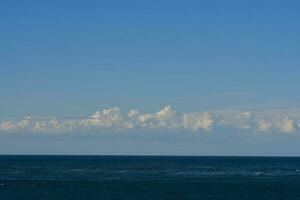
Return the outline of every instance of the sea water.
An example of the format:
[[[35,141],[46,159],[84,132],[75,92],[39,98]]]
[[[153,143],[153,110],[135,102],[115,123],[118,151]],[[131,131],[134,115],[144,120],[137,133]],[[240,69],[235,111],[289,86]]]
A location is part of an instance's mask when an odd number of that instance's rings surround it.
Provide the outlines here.
[[[167,156],[0,156],[0,200],[27,199],[40,199],[44,200],[53,199],[73,200],[80,199],[134,199],[145,200],[152,199],[156,200],[163,199],[207,199],[211,200],[224,199],[233,199],[238,200],[251,199],[255,200],[264,199],[291,199],[300,200],[300,158],[284,157],[189,157]]]

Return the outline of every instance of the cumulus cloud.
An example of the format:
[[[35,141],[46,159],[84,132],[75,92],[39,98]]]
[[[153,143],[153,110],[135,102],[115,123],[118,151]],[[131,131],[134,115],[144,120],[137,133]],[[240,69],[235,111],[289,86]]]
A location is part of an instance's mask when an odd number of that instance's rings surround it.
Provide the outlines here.
[[[97,111],[88,119],[87,119],[80,121],[80,125],[84,126],[85,127],[105,127],[103,128],[117,127],[122,126],[122,117],[120,113],[120,109],[116,107],[113,108],[105,109],[102,111]]]
[[[155,116],[158,120],[166,120],[170,119],[176,115],[176,114],[171,108],[171,106],[167,105],[169,106],[166,106],[161,110],[156,113]]]
[[[135,110],[130,111],[128,115],[131,119],[133,119],[132,123],[134,123],[136,127],[142,127],[152,129],[174,129],[179,128],[180,124],[179,115],[170,107],[172,106],[165,106],[160,110],[155,113],[140,113],[139,111]]]
[[[135,117],[139,115],[139,111],[137,110],[131,110],[130,112],[129,110],[128,117],[133,118],[131,117]]]
[[[24,117],[22,121],[21,119],[21,121],[17,123],[17,127],[21,129],[25,129],[30,128],[31,124],[31,117],[29,116],[25,117]]]
[[[185,129],[189,129],[195,131],[203,129],[204,130],[211,130],[212,126],[214,122],[213,121],[208,113],[201,114],[191,113],[185,113],[183,116],[183,121],[182,119],[183,126]]]
[[[95,112],[89,116],[84,118],[62,119],[58,118],[38,119],[28,116],[16,121],[10,121],[8,120],[0,122],[0,132],[3,133],[56,133],[81,132],[121,131],[144,130],[154,131],[158,130],[181,131],[186,131],[200,133],[204,132],[208,133],[217,130],[228,129],[251,132],[268,132],[295,133],[300,127],[300,121],[295,115],[291,116],[277,116],[270,114],[269,115],[260,113],[231,111],[215,112],[178,112],[168,105],[153,113],[145,112],[133,109],[126,113],[122,113],[120,108],[116,107],[101,110]]]
[[[2,122],[0,128],[1,126],[1,130],[7,131],[11,131],[19,129],[18,128],[13,122],[9,121],[4,121],[6,122]]]
[[[271,122],[269,122],[263,119],[259,119],[257,122],[257,127],[259,132],[260,131],[265,132],[270,130],[272,127],[272,126]]]
[[[295,126],[293,120],[289,119],[288,117],[284,117],[284,119],[278,123],[278,126],[281,131],[285,133],[293,133],[295,130]]]

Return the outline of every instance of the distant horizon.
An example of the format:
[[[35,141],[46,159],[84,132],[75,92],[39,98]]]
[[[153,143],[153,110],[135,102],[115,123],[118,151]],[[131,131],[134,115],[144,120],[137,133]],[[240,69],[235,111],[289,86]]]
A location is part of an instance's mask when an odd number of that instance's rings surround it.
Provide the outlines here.
[[[0,154],[0,157],[7,156],[52,156],[57,157],[63,156],[74,157],[81,157],[79,156],[86,157],[250,157],[269,158],[300,158],[300,154],[299,156],[292,156],[286,155],[288,156],[280,155],[282,156],[271,155],[267,156],[269,155],[156,155],[152,154],[146,155],[148,154],[142,155],[143,154],[139,155],[138,154],[134,155],[135,154],[129,155],[131,154],[125,155],[126,154],[122,155],[112,154],[111,155],[105,154],[102,155],[98,154],[78,154],[74,155],[70,154]]]

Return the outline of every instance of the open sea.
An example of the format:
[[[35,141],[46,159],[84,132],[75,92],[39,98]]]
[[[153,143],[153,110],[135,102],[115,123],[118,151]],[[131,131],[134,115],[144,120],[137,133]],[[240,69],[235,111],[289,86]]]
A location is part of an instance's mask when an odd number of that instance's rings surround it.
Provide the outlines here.
[[[101,199],[119,199],[142,200],[177,199],[226,200],[230,199],[239,200],[279,199],[290,200],[300,200],[300,158],[285,157],[189,157],[167,156],[0,156],[0,200],[28,199],[54,200]]]

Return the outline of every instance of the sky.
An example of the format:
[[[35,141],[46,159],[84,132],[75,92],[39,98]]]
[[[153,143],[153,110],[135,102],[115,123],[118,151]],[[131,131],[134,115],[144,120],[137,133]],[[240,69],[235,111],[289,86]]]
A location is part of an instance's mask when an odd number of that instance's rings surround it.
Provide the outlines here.
[[[151,1],[116,0],[110,1],[86,1],[66,0],[41,1],[35,0],[21,1],[0,1],[0,154],[47,154],[140,155],[241,155],[300,156],[300,94],[299,90],[300,60],[300,2],[295,0],[279,1],[198,0],[180,1],[175,0]]]

